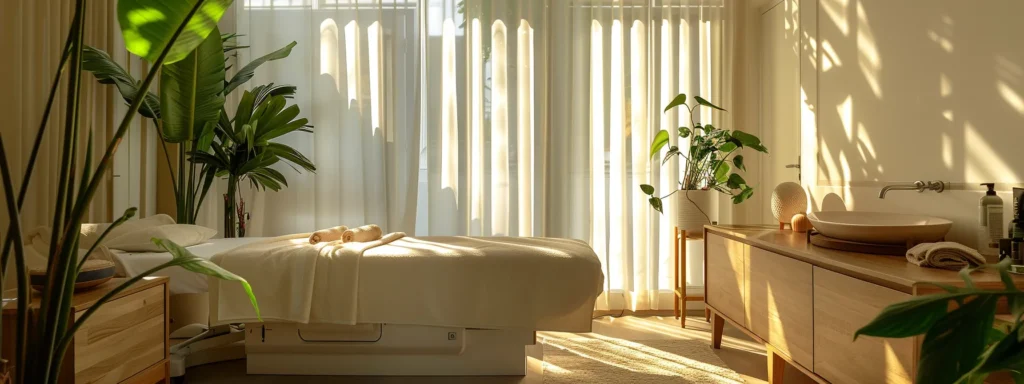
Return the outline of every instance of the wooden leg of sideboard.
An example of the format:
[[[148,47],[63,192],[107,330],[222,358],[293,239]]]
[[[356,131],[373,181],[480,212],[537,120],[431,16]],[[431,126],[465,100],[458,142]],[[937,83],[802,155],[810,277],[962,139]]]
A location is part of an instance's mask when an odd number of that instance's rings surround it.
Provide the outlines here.
[[[710,323],[711,317],[711,312],[709,308],[705,307],[704,313],[705,315],[705,320]]]
[[[713,312],[712,315],[712,338],[711,336],[712,347],[715,349],[720,349],[723,333],[725,322],[724,318],[717,313]]]
[[[783,376],[785,369],[786,362],[783,357],[778,354],[772,346],[766,345],[768,384],[783,384]]]
[[[673,254],[673,268],[674,272],[673,277],[674,284],[673,282],[674,290],[673,288],[674,316],[677,318],[682,318],[685,325],[685,309],[681,309],[680,302],[680,298],[676,292],[680,284],[679,283],[680,278],[679,269],[679,233],[680,231],[678,227],[673,227],[674,231],[673,237],[674,241]],[[682,308],[685,308],[685,301],[682,305]]]

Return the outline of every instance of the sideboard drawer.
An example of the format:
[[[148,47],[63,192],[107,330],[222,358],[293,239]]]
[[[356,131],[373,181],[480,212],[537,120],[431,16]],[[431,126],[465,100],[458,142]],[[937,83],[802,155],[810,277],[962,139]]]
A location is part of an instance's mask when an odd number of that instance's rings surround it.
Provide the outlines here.
[[[888,305],[911,299],[910,295],[814,266],[814,372],[832,383],[914,383],[915,344],[920,338],[887,339],[863,336],[854,341],[854,332],[872,320]]]
[[[744,303],[745,281],[746,281],[744,268],[745,260],[749,247],[745,244],[716,235],[709,234],[706,239],[706,302],[716,310],[736,323],[746,325],[746,315]]]
[[[747,259],[746,272],[748,283],[746,298],[749,328],[753,333],[773,346],[780,352],[807,369],[812,369],[814,348],[812,332],[813,324],[812,266],[807,263],[751,246]]]

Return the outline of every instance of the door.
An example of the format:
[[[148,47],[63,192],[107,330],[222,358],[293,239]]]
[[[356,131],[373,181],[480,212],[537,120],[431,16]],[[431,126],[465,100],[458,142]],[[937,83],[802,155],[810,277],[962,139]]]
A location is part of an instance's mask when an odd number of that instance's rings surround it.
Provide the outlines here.
[[[773,223],[777,221],[771,211],[771,191],[780,183],[789,181],[800,183],[799,157],[801,148],[800,117],[800,64],[799,55],[800,51],[797,12],[798,0],[782,0],[776,2],[763,12],[761,18],[761,91],[760,100],[761,140],[769,150],[770,155],[760,154],[761,165],[760,188],[757,194],[762,202],[761,223]]]

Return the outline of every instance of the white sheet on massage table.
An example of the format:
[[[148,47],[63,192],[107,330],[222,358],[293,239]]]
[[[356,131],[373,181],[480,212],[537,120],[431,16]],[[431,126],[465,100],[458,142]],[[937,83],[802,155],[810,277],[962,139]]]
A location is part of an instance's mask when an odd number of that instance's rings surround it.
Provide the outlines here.
[[[117,270],[130,278],[172,259],[171,254],[164,252],[147,252],[139,253],[112,251]],[[206,276],[185,270],[179,267],[171,267],[158,272],[158,276],[166,276],[170,278],[169,286],[170,294],[206,293],[208,289],[208,281]],[[243,238],[221,239],[209,239],[208,242],[188,247],[186,248],[197,256],[207,259],[218,253],[232,249],[236,247],[265,239],[263,238]]]

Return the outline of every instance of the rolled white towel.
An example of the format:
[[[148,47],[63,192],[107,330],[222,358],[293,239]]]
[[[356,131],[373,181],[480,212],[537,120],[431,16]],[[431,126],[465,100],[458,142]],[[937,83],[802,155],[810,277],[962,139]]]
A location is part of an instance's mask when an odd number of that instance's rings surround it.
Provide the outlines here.
[[[348,230],[347,226],[342,225],[325,229],[318,230],[312,233],[309,238],[309,244],[316,244],[320,242],[328,242],[340,240],[344,232]]]
[[[358,242],[368,242],[381,239],[383,235],[382,229],[376,225],[371,224],[349,229],[342,234],[341,239],[343,243]]]
[[[959,270],[968,266],[978,266],[986,263],[985,258],[976,250],[959,243],[953,242],[939,242],[935,243],[925,243],[915,246],[908,250],[906,256],[909,262],[919,266],[955,270]]]

